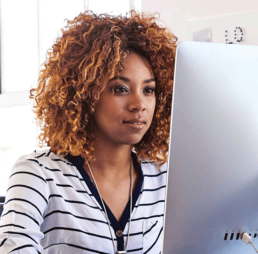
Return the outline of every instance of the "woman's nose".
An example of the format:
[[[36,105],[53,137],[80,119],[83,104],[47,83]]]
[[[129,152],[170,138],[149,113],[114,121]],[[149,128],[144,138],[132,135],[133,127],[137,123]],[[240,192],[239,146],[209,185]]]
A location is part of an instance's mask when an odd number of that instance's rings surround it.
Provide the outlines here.
[[[144,100],[144,99],[141,94],[135,93],[136,94],[132,94],[130,99],[128,107],[129,111],[135,111],[140,112],[146,110],[146,106]]]

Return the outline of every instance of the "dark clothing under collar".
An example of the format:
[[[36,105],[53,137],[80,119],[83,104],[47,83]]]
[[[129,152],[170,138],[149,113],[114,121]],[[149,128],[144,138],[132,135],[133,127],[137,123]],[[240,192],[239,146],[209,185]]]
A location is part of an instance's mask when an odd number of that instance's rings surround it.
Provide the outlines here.
[[[103,208],[98,192],[91,180],[89,176],[83,167],[84,163],[84,159],[80,156],[73,156],[69,154],[65,158],[72,163],[77,168],[87,185],[93,195],[98,202],[101,207]],[[120,231],[118,230],[124,231],[126,224],[129,220],[130,214],[130,199],[127,204],[120,220],[120,222],[118,222],[114,215],[105,202],[104,202],[108,217],[113,228],[115,232]],[[139,165],[138,163],[141,176],[137,184],[135,191],[133,192],[132,203],[132,210],[133,210],[138,199],[141,193],[141,191],[143,180],[143,174],[140,163]],[[118,245],[118,250],[123,250],[124,246],[124,237],[117,237]],[[132,155],[134,162],[136,161],[136,157],[135,153],[132,153]]]

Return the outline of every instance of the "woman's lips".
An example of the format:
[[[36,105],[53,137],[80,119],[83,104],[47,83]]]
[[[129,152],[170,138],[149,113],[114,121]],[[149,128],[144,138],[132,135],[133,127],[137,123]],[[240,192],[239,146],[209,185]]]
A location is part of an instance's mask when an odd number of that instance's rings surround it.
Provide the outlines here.
[[[137,129],[139,129],[143,128],[146,123],[146,120],[144,119],[132,119],[124,121],[123,122],[123,123],[130,127]]]

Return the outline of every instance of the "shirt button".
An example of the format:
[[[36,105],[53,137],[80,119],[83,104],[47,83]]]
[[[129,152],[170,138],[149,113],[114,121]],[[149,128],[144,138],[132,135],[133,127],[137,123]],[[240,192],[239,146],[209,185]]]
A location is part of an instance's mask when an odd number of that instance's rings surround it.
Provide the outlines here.
[[[116,233],[117,238],[118,237],[121,237],[123,234],[124,233],[120,230],[119,229]]]

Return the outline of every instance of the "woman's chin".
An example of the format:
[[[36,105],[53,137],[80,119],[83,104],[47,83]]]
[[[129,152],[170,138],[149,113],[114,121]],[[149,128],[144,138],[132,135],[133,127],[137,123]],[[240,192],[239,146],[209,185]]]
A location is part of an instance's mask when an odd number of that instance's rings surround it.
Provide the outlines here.
[[[128,138],[126,138],[128,139],[124,138],[119,142],[121,143],[131,145],[135,145],[141,141],[143,137],[143,136],[138,137],[140,136],[135,137],[136,136]]]

